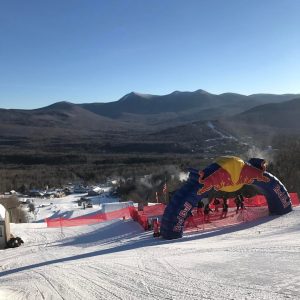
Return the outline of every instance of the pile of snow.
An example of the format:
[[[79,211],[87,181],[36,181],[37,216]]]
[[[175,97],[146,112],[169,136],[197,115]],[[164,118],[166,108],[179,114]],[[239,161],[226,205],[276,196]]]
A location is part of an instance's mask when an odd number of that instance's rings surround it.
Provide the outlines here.
[[[127,207],[134,206],[134,205],[133,201],[126,201],[128,202],[124,202],[106,203],[102,204],[102,207],[101,211],[102,213],[106,213],[122,209]]]
[[[118,198],[112,197],[108,195],[104,194],[101,195],[92,197],[89,197],[87,198],[91,200],[93,204],[98,204],[100,205],[106,203],[112,203],[119,202],[120,199]]]

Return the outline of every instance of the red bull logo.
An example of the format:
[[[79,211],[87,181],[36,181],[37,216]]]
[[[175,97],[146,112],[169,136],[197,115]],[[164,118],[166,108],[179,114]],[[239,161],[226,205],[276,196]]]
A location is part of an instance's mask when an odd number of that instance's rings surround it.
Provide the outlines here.
[[[256,180],[258,181],[269,182],[269,178],[263,175],[265,168],[265,163],[262,159],[261,169],[253,166],[245,162],[239,158],[231,156],[227,156],[225,157],[220,157],[216,162],[220,167],[215,171],[211,174],[205,178],[205,172],[201,171],[199,174],[199,183],[203,185],[197,192],[198,195],[202,194],[212,189],[219,190],[227,192],[231,192],[239,190],[245,184],[252,184]]]
[[[291,203],[288,194],[283,191],[281,191],[280,185],[276,185],[273,190],[274,190],[275,194],[276,193],[284,208],[288,207]]]
[[[264,171],[265,170],[262,170],[247,164],[245,164],[241,171],[237,184],[252,184],[255,180],[265,182],[269,182],[270,180],[269,178],[263,175]]]
[[[220,190],[225,187],[234,185],[234,184],[229,173],[224,169],[220,167],[219,169],[218,169],[213,173],[204,179],[202,178],[205,176],[204,172],[200,172],[199,183],[203,184],[202,188],[200,189],[199,190],[197,194],[199,195],[204,193],[212,189],[213,188],[216,190]]]
[[[176,225],[174,226],[173,231],[177,232],[181,232],[184,222],[188,213],[193,207],[189,202],[185,202],[184,205],[183,209],[180,211],[178,216],[177,217],[178,221]]]

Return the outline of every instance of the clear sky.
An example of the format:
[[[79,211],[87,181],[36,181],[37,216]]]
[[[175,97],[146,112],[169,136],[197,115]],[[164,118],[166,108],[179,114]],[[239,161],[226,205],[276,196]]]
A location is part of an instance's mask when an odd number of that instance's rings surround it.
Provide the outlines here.
[[[203,89],[213,93],[233,92],[248,94],[263,92],[270,93],[300,93],[300,0],[121,0],[0,0],[0,108],[36,108],[48,105],[58,101],[69,101],[75,103],[104,102],[115,101],[131,91],[161,95],[170,93],[175,90],[188,91]]]

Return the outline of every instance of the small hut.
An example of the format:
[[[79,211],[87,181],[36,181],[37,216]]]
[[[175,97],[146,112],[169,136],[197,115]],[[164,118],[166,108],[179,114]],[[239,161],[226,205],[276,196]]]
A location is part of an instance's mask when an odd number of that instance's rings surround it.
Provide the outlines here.
[[[9,216],[8,212],[3,205],[0,204],[0,249],[4,249],[6,247],[7,243],[10,238],[10,225]]]

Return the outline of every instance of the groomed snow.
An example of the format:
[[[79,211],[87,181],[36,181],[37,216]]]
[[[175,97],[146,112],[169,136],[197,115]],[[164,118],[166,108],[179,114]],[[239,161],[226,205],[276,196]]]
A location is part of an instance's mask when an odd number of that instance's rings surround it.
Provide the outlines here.
[[[271,299],[300,299],[300,208],[295,208],[293,212],[280,217],[267,217],[254,223],[248,223],[233,227],[205,233],[186,234],[182,239],[170,241],[152,238],[152,232],[144,232],[138,224],[130,220],[119,220],[88,226],[61,228],[46,228],[44,223],[22,224],[12,224],[11,229],[14,234],[22,237],[25,243],[19,248],[0,250],[0,299],[160,299]]]

